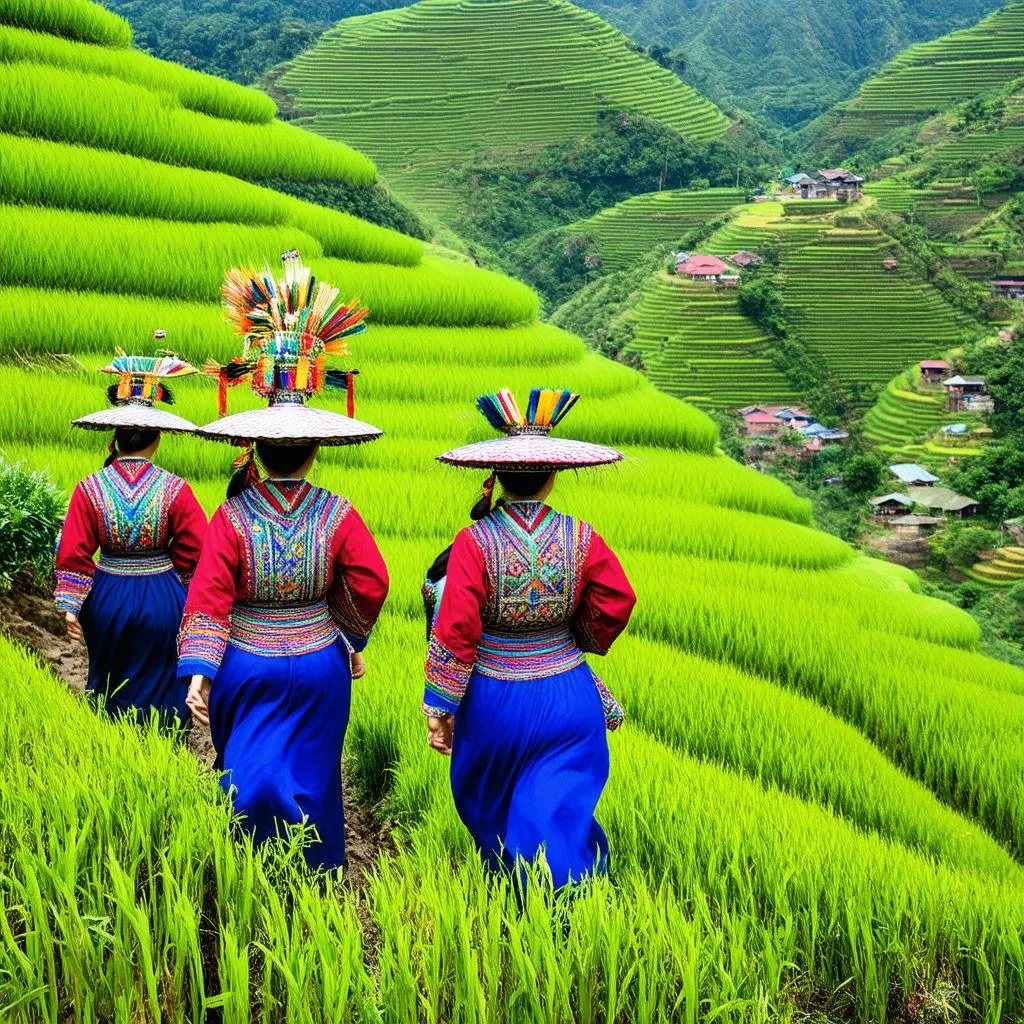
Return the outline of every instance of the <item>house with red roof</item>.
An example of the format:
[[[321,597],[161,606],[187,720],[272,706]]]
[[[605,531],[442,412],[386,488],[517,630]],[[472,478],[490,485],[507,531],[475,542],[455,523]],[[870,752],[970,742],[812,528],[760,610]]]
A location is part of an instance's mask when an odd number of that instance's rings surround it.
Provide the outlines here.
[[[740,250],[732,254],[729,258],[734,265],[744,268],[756,264],[762,264],[763,258],[756,253],[744,250]]]
[[[949,363],[943,360],[924,360],[919,363],[920,378],[923,383],[937,383],[942,381],[951,371],[951,367]]]
[[[725,276],[731,276],[731,269],[727,263],[715,256],[697,253],[690,256],[683,262],[677,262],[676,269],[677,274],[687,276],[692,280],[713,283],[717,283]]]

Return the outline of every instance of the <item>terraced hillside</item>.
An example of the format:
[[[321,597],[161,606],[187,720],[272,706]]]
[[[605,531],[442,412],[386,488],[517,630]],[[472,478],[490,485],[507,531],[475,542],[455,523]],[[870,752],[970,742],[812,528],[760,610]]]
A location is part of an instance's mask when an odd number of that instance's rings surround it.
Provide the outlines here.
[[[69,429],[68,419],[99,404],[105,383],[94,370],[115,345],[144,350],[155,326],[191,361],[234,351],[216,301],[219,272],[235,259],[275,261],[282,249],[300,246],[322,276],[360,294],[372,310],[372,329],[354,348],[361,372],[358,414],[387,431],[376,445],[324,454],[316,481],[349,494],[382,542],[394,589],[367,656],[369,675],[356,686],[345,768],[357,792],[396,822],[393,845],[355,895],[347,886],[305,878],[291,858],[237,843],[220,789],[180,744],[96,717],[30,656],[0,637],[0,852],[0,998],[5,1024],[80,1021],[372,1021],[570,1022],[789,1018],[811,1005],[845,1018],[885,1019],[893,1004],[938,1002],[991,1021],[1024,1013],[1024,807],[1018,723],[1024,710],[1024,673],[977,654],[978,628],[960,609],[914,594],[913,578],[808,528],[809,506],[780,485],[717,455],[715,428],[701,412],[657,392],[640,374],[587,353],[579,339],[535,322],[535,297],[502,277],[421,254],[417,243],[309,208],[300,224],[286,201],[279,221],[252,222],[246,207],[276,201],[232,175],[191,164],[219,138],[279,129],[209,112],[196,121],[178,108],[179,69],[145,60],[146,84],[125,85],[139,58],[125,47],[123,24],[81,0],[46,5],[0,0],[0,22],[16,18],[72,60],[103,50],[104,72],[73,72],[39,59],[20,63],[21,103],[4,106],[2,129],[23,132],[4,157],[8,205],[1,214],[0,452],[47,472],[66,489],[104,458],[103,438]],[[572,416],[572,434],[626,447],[621,468],[560,481],[557,503],[590,518],[615,545],[642,594],[633,629],[601,667],[632,723],[612,738],[614,773],[600,812],[611,838],[617,875],[553,906],[539,876],[520,905],[505,881],[486,878],[452,807],[445,762],[426,748],[419,708],[423,643],[419,585],[424,568],[461,525],[482,481],[436,465],[433,454],[485,432],[471,404],[483,388],[563,383],[586,395]],[[189,478],[208,510],[221,498],[233,452],[186,438],[165,438],[159,461]],[[372,168],[346,150],[288,132],[289,173],[312,151],[343,181],[363,180]],[[213,384],[197,378],[179,386],[178,411],[202,422],[216,408]],[[146,162],[134,150],[160,108],[189,127],[163,133],[160,158]],[[259,146],[233,148],[234,175],[255,174],[269,157]],[[249,94],[192,76],[189,97],[202,87],[243,110]],[[47,83],[69,73],[88,86],[88,106]],[[238,390],[232,408],[255,401]]]
[[[525,153],[593,131],[599,110],[631,108],[653,117],[691,139],[711,139],[723,134],[729,122],[717,108],[669,72],[632,49],[623,35],[596,16],[562,0],[423,0],[412,7],[343,20],[310,50],[296,58],[278,83],[310,115],[301,122],[324,137],[347,141],[373,157],[390,183],[421,209],[440,214],[449,199],[445,178],[451,166],[477,148],[504,148]]]
[[[713,220],[744,201],[745,193],[739,189],[714,188],[699,191],[673,190],[636,196],[619,203],[588,219],[569,226],[566,230],[588,235],[598,242],[604,269],[620,271],[666,246],[679,243],[688,231],[697,226]]]
[[[841,211],[834,203],[816,206],[794,203],[762,203],[742,208],[700,248],[723,257],[744,248],[756,252],[770,246],[779,252],[779,267],[773,274],[781,289],[791,330],[827,363],[844,382],[879,388],[910,362],[936,355],[952,344],[971,326],[942,299],[937,291],[904,268],[886,272],[881,263],[892,251],[892,243],[879,233],[865,229],[836,228],[835,217]],[[701,405],[734,408],[756,403],[784,404],[799,397],[767,353],[770,343],[757,326],[738,312],[736,294],[658,274],[651,278],[635,311],[636,339],[630,347],[640,353],[651,378],[663,389]]]
[[[999,89],[1024,74],[1024,4],[1011,3],[973,26],[926,43],[915,44],[905,50],[862,86],[854,98],[819,120],[811,130],[820,152],[838,156],[847,154],[894,129],[925,120],[929,116],[975,96]]]

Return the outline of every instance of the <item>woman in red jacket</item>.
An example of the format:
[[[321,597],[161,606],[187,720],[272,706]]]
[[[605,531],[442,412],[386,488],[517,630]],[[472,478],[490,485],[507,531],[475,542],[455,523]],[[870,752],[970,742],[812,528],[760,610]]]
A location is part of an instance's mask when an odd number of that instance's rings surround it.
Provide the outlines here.
[[[274,836],[283,825],[306,822],[315,827],[320,841],[306,849],[307,862],[314,868],[335,869],[346,862],[341,777],[342,749],[349,716],[352,678],[363,674],[362,652],[388,592],[388,575],[380,552],[358,513],[347,500],[306,481],[321,445],[342,445],[374,440],[382,432],[358,420],[303,404],[329,380],[322,364],[325,353],[344,353],[343,338],[357,329],[363,312],[337,303],[338,291],[322,283],[311,289],[309,271],[288,253],[285,282],[276,283],[267,275],[231,272],[225,294],[253,358],[219,369],[225,385],[247,378],[271,406],[229,416],[200,429],[208,439],[248,443],[249,453],[229,489],[229,498],[215,513],[188,597],[181,634],[179,672],[191,677],[189,703],[198,719],[209,722],[222,780],[258,841]],[[255,470],[257,458],[268,474],[263,480]]]
[[[69,636],[86,643],[89,653],[88,690],[101,696],[109,714],[128,712],[143,720],[156,708],[163,721],[188,720],[184,686],[178,681],[176,639],[185,599],[185,586],[193,574],[207,526],[206,517],[186,482],[152,463],[162,432],[193,432],[196,427],[185,419],[152,407],[155,400],[170,401],[170,392],[161,380],[194,372],[193,368],[173,357],[131,357],[121,355],[104,369],[120,378],[107,392],[115,408],[77,419],[74,426],[115,432],[104,468],[81,481],[72,494],[56,557],[56,607],[65,614]]]
[[[428,741],[433,748],[451,757],[451,783],[457,810],[490,866],[511,868],[542,856],[558,888],[607,869],[608,842],[593,814],[610,771],[606,731],[622,723],[621,708],[586,663],[585,654],[605,654],[628,621],[636,599],[616,556],[589,524],[552,510],[546,503],[558,470],[607,464],[623,458],[616,450],[548,436],[578,397],[566,391],[533,390],[525,417],[508,391],[482,396],[478,403],[490,422],[509,436],[449,451],[439,459],[452,465],[492,469],[506,493],[495,508],[457,536],[451,550],[437,616],[430,635],[423,708],[428,717]],[[493,476],[485,485],[485,499],[493,486]]]

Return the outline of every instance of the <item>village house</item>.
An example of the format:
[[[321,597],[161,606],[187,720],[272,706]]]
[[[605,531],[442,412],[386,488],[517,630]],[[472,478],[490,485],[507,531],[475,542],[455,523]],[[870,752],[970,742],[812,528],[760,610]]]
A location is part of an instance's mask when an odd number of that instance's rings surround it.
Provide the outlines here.
[[[803,199],[834,199],[840,201],[854,201],[861,198],[864,179],[843,168],[820,169],[811,175],[802,172],[790,176],[786,180],[794,194],[798,194]]]
[[[992,406],[987,394],[986,381],[981,377],[971,377],[956,375],[942,381],[947,393],[947,409],[954,412],[963,411],[981,411]]]
[[[898,533],[914,536],[931,533],[945,521],[940,517],[917,514],[908,514],[891,518],[888,524]]]
[[[908,489],[908,493],[915,503],[927,508],[930,513],[940,512],[955,518],[969,518],[975,515],[979,502],[974,499],[957,493],[948,488],[942,487],[913,487]]]
[[[1014,278],[997,278],[992,281],[992,291],[994,296],[1013,299],[1015,300],[1024,298],[1024,279]]]
[[[893,271],[897,269],[899,265],[898,260],[893,257],[888,257],[882,261],[882,266],[885,271]]]
[[[722,274],[718,280],[723,287],[730,288],[735,288],[739,286],[740,280],[740,276],[736,274]]]
[[[894,492],[869,499],[874,509],[874,515],[883,517],[903,515],[913,508],[914,502],[909,496],[896,492]]]
[[[919,487],[930,487],[938,482],[939,478],[920,465],[914,464],[897,464],[889,467],[891,473],[905,485]]]
[[[776,416],[770,413],[758,410],[743,415],[747,435],[753,436],[776,436],[781,432],[783,424]]]
[[[943,360],[924,360],[919,363],[920,378],[923,383],[940,383],[950,371],[951,367],[949,363]]]
[[[742,250],[732,254],[729,258],[732,263],[742,268],[745,268],[751,265],[761,264],[763,260],[761,256],[755,253],[746,250]]]
[[[676,273],[682,276],[688,276],[691,280],[709,283],[719,283],[724,275],[729,276],[731,269],[724,261],[715,256],[697,253],[690,256],[685,260],[676,264]]]

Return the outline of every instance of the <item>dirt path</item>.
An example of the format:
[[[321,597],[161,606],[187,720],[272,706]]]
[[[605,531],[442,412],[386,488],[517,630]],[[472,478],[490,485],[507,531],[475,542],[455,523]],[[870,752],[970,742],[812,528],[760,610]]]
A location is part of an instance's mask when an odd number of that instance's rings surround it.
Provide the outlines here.
[[[12,594],[0,596],[0,632],[35,652],[73,689],[81,691],[85,688],[88,670],[88,655],[86,649],[68,638],[65,631],[63,615],[54,608],[51,597],[24,583],[20,583]],[[370,809],[357,803],[346,785],[344,792],[346,827],[346,850],[348,858],[346,881],[353,886],[361,885],[365,873],[381,853],[392,849],[388,828],[375,817]],[[208,728],[197,724],[190,732],[189,745],[198,758],[208,767],[213,765],[215,752]]]

